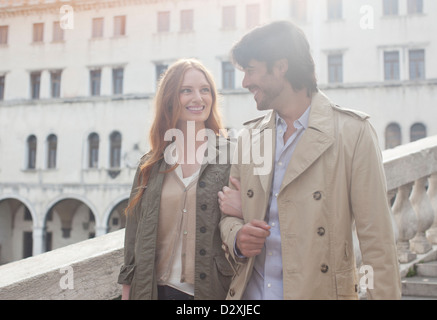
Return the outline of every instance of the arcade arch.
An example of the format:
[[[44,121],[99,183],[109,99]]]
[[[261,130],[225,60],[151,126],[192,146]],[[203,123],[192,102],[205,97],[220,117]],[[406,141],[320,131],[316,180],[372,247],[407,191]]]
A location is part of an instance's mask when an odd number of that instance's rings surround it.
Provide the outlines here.
[[[29,257],[33,255],[33,227],[34,215],[31,211],[30,207],[24,202],[17,198],[9,197],[11,198],[6,198],[0,199],[0,264],[3,264]]]
[[[48,251],[91,238],[96,236],[95,214],[88,204],[76,198],[65,198],[57,201],[50,206],[44,218],[44,251]]]

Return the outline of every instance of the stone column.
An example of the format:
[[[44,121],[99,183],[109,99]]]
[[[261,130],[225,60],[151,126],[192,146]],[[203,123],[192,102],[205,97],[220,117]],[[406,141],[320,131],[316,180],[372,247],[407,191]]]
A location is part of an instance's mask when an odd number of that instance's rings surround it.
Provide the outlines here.
[[[33,243],[33,251],[32,255],[34,256],[45,252],[45,228],[41,226],[36,227],[34,226],[32,231]]]
[[[395,242],[396,244],[399,238],[399,232],[395,218],[393,213],[392,206],[394,197],[395,199],[396,194],[396,190],[392,190],[387,192],[387,197],[388,205],[390,209],[390,216],[392,224],[393,232],[395,238]]]
[[[434,220],[433,224],[426,234],[429,241],[434,244],[437,244],[437,173],[435,173],[430,176],[429,180],[428,196],[431,202],[432,208],[433,208]]]
[[[409,199],[411,190],[413,183],[409,183],[398,188],[398,192],[393,207],[393,211],[396,223],[398,228],[399,236],[397,243],[398,256],[400,263],[406,263],[415,259],[417,255],[411,252],[409,240],[413,238],[416,235],[418,226],[416,215]]]
[[[96,225],[95,229],[96,233],[96,237],[103,235],[108,233],[107,226],[98,226]]]
[[[434,213],[428,196],[426,192],[426,184],[429,177],[424,177],[415,181],[413,189],[410,200],[413,207],[416,213],[418,223],[418,227],[416,236],[410,242],[412,250],[417,253],[422,254],[427,252],[431,250],[432,246],[425,236],[425,232],[430,228],[433,223],[434,219]]]

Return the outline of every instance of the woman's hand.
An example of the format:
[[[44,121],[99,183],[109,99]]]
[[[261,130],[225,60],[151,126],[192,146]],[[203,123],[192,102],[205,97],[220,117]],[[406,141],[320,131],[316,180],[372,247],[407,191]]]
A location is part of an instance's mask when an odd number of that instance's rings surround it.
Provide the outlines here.
[[[237,179],[231,176],[230,179],[231,184],[235,187],[235,191],[227,186],[223,187],[223,190],[218,192],[218,200],[220,209],[223,213],[227,215],[232,216],[243,219],[241,200],[240,189],[240,181]]]

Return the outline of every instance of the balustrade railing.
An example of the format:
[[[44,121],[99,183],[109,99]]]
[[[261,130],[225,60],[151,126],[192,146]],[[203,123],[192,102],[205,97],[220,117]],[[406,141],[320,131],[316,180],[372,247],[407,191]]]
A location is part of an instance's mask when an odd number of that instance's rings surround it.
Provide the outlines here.
[[[389,201],[393,202],[392,211],[395,223],[395,229],[397,237],[397,245],[399,262],[403,264],[411,262],[420,254],[425,254],[433,249],[433,245],[437,244],[437,225],[435,217],[437,213],[437,135],[389,150],[384,151],[384,163],[387,180]]]

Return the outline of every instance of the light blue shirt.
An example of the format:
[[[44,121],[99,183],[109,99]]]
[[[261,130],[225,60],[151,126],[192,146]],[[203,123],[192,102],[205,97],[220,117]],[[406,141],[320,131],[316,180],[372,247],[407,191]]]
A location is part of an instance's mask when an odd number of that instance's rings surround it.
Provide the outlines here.
[[[270,235],[266,240],[265,245],[260,255],[255,258],[254,269],[242,299],[249,300],[283,300],[283,280],[282,263],[281,240],[277,199],[283,179],[295,148],[303,133],[308,126],[310,107],[308,107],[304,114],[293,124],[296,130],[290,138],[284,143],[283,136],[287,129],[287,125],[283,119],[278,115],[276,117],[276,144],[274,168],[274,172],[269,203],[266,216],[266,222],[271,226]]]

